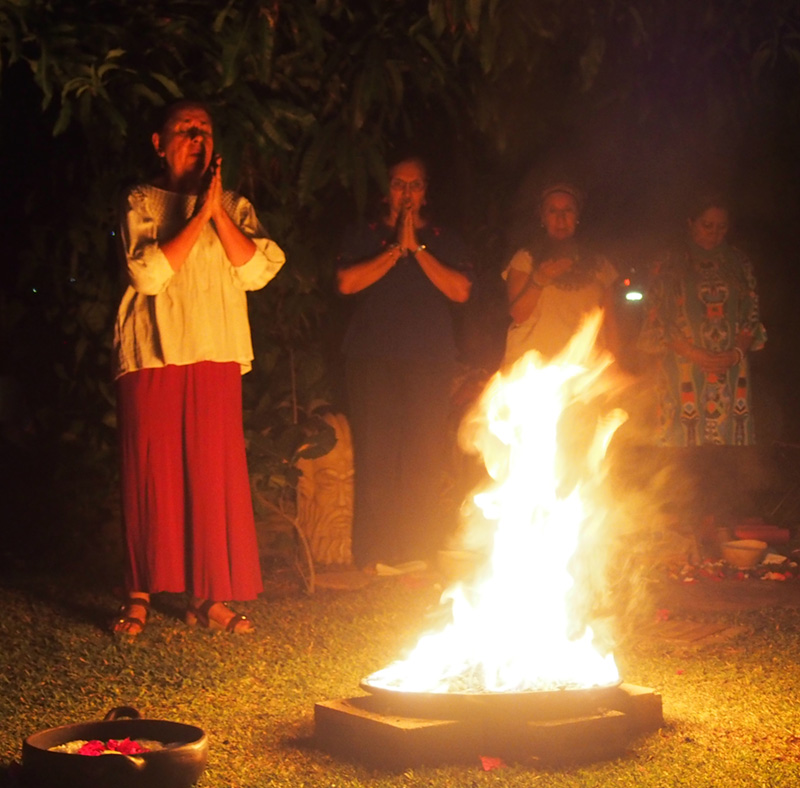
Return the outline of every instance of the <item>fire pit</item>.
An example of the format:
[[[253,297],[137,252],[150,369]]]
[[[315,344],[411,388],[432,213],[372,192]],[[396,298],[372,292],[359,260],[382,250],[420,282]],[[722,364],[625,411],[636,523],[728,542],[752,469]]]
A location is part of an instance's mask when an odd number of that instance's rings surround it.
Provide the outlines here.
[[[375,694],[318,703],[315,707],[315,740],[321,748],[335,755],[359,761],[375,767],[401,771],[423,765],[474,762],[487,755],[531,765],[549,766],[598,761],[621,756],[636,737],[653,732],[663,725],[661,696],[650,689],[621,683],[618,687],[595,690],[542,693],[528,693],[504,695],[498,693],[458,698],[397,695],[380,691]]]
[[[449,620],[442,630],[425,634],[407,657],[374,673],[360,684],[369,695],[316,704],[316,740],[327,750],[381,766],[403,769],[421,764],[474,759],[482,755],[534,763],[576,762],[614,757],[624,752],[632,738],[663,725],[660,696],[652,690],[622,683],[607,639],[593,633],[592,594],[604,572],[603,531],[610,518],[602,493],[603,459],[612,434],[627,416],[619,411],[603,414],[595,424],[587,424],[585,403],[609,392],[603,373],[612,360],[592,350],[602,316],[598,314],[581,329],[562,354],[547,365],[533,353],[490,381],[478,405],[461,426],[462,447],[482,454],[493,485],[473,495],[477,527],[491,527],[491,555],[484,572],[446,590],[442,600],[451,606]]]
[[[386,710],[400,716],[430,718],[470,720],[475,717],[549,720],[583,715],[614,702],[618,695],[619,683],[614,686],[531,692],[430,693],[390,690],[361,681],[360,687],[374,696]]]

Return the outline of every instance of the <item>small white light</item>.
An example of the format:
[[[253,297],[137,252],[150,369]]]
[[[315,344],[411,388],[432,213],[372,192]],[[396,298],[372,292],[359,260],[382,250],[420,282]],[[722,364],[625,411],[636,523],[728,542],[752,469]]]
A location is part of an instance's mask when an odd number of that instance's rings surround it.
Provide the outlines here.
[[[638,291],[628,291],[625,295],[625,299],[628,301],[641,301],[643,298],[643,294]]]

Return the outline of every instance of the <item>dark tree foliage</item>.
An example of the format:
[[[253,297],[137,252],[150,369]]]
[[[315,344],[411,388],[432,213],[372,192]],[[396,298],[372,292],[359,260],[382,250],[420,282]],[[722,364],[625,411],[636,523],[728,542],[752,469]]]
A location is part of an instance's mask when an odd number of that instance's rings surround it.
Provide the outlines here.
[[[149,135],[155,110],[179,95],[204,99],[213,108],[228,184],[250,197],[290,261],[275,283],[250,299],[257,359],[246,380],[249,427],[261,436],[280,425],[297,428],[316,400],[335,398],[342,303],[333,295],[332,270],[343,225],[371,206],[385,181],[385,160],[395,151],[413,144],[433,161],[432,201],[467,235],[479,262],[477,291],[462,334],[466,361],[479,364],[492,360],[491,340],[504,319],[497,305],[497,272],[505,256],[508,231],[531,214],[513,215],[513,196],[529,171],[538,177],[566,162],[593,188],[594,224],[614,239],[623,258],[648,233],[676,219],[670,208],[687,174],[701,168],[723,170],[736,186],[750,217],[775,219],[764,206],[765,182],[790,205],[798,204],[797,189],[784,162],[798,163],[794,148],[799,122],[800,21],[795,0],[343,0],[58,0],[0,0],[0,116],[3,202],[2,375],[21,384],[36,433],[46,446],[80,445],[106,469],[113,440],[113,387],[108,375],[111,326],[121,287],[115,241],[116,201],[125,184],[150,175]],[[299,438],[280,450],[279,470],[306,441]]]

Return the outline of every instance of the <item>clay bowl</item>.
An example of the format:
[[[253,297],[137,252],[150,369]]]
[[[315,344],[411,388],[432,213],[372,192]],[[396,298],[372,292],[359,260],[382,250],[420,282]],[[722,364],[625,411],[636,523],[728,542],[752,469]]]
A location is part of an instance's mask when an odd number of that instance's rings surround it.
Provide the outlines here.
[[[767,543],[763,541],[754,539],[742,539],[725,542],[721,546],[722,556],[725,561],[732,566],[741,569],[751,569],[757,565],[762,560],[767,548]]]
[[[22,774],[24,785],[33,788],[155,788],[188,788],[198,780],[207,765],[208,741],[205,732],[198,727],[174,722],[140,718],[138,710],[128,707],[120,707],[110,710],[104,720],[62,726],[38,732],[24,740],[22,754]],[[79,740],[94,740],[123,739],[127,738],[158,741],[167,745],[164,749],[151,751],[136,755],[109,754],[94,756],[54,751],[49,748]]]

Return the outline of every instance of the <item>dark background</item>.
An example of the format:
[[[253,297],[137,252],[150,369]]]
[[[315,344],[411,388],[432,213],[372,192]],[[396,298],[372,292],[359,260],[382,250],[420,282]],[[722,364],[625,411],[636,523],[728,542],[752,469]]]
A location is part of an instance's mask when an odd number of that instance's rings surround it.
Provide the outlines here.
[[[108,375],[111,328],[122,285],[115,245],[116,199],[127,183],[153,172],[148,140],[156,108],[180,93],[210,101],[226,163],[226,185],[246,193],[290,260],[276,281],[250,301],[256,364],[245,380],[247,429],[274,439],[278,460],[252,456],[251,470],[280,475],[303,439],[303,418],[314,400],[340,400],[341,361],[337,346],[349,308],[332,289],[336,251],[344,226],[377,204],[385,176],[383,164],[400,150],[415,149],[427,156],[431,167],[430,205],[435,215],[462,231],[474,252],[477,280],[472,299],[458,314],[463,360],[467,368],[491,371],[499,360],[507,321],[500,273],[516,243],[537,225],[532,196],[547,177],[571,177],[588,192],[580,229],[640,285],[655,252],[683,232],[685,198],[695,182],[713,180],[729,189],[734,207],[730,239],[750,254],[755,266],[769,342],[751,358],[759,446],[800,443],[798,256],[800,244],[800,14],[791,0],[690,2],[679,0],[466,3],[454,0],[393,2],[234,2],[223,9],[202,0],[166,3],[91,1],[50,5],[29,1],[6,7],[0,18],[0,242],[0,363],[6,540],[79,546],[86,528],[113,512],[116,469],[113,385]],[[633,347],[642,307],[621,305],[628,338],[625,365],[637,372],[643,364]],[[795,471],[789,461],[782,463],[784,488]]]

